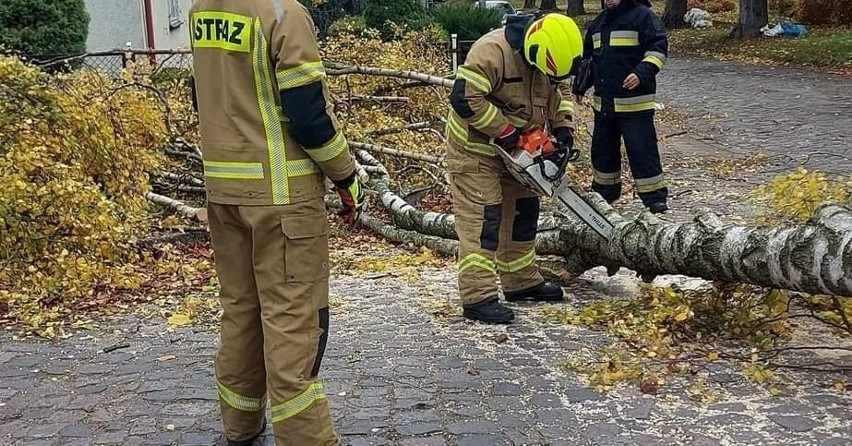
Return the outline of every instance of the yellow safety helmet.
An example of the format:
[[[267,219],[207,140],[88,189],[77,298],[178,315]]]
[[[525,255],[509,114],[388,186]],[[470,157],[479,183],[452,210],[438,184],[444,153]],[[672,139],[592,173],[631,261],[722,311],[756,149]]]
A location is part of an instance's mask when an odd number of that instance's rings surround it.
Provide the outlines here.
[[[558,13],[550,13],[532,22],[525,33],[523,52],[527,61],[551,78],[558,81],[564,81],[573,73],[573,69],[580,61],[583,51],[583,39],[579,28],[571,18]]]

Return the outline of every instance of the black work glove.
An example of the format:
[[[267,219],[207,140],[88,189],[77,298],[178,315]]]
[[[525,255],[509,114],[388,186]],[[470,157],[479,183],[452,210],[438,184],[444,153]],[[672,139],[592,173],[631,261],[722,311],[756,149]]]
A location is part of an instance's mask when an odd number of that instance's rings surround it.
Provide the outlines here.
[[[510,123],[500,136],[497,139],[496,137],[494,142],[505,150],[510,151],[518,147],[520,140],[520,133],[517,128]]]
[[[569,161],[575,161],[579,156],[579,151],[574,149],[574,141],[573,130],[568,127],[560,127],[554,130],[554,136],[556,139],[556,147],[557,151],[560,151],[567,156]]]

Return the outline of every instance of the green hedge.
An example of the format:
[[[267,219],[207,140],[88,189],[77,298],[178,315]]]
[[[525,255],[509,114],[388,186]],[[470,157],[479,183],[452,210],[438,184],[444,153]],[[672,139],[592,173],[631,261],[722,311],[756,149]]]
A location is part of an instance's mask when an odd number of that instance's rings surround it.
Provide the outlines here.
[[[84,0],[1,0],[0,5],[0,46],[27,55],[77,54],[85,51],[90,18],[85,8]]]
[[[475,40],[493,29],[501,26],[501,16],[496,10],[477,6],[472,2],[454,2],[443,5],[435,9],[432,15],[435,22],[439,24],[450,34],[457,33],[459,40]]]
[[[364,16],[367,27],[379,30],[384,40],[394,38],[393,26],[394,24],[405,27],[412,30],[422,30],[430,24],[429,19],[422,5],[419,0],[367,0]]]

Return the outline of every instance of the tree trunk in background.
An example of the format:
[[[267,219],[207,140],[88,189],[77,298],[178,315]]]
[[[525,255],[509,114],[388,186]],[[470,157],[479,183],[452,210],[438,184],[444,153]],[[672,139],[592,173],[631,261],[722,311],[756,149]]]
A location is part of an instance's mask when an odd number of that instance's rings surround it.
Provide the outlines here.
[[[542,0],[541,3],[540,9],[543,11],[555,11],[558,9],[556,4],[556,0]]]
[[[568,0],[566,12],[568,16],[573,17],[577,17],[586,14],[584,6],[584,0]]]
[[[684,17],[687,11],[687,0],[666,0],[665,8],[661,19],[667,29],[683,28],[687,25],[684,19]]]
[[[760,35],[760,29],[768,23],[768,4],[767,0],[740,0],[740,6],[739,23],[731,32],[731,37],[740,38],[754,37]]]
[[[524,3],[522,7],[523,10],[531,10],[535,8],[535,0],[524,0]]]

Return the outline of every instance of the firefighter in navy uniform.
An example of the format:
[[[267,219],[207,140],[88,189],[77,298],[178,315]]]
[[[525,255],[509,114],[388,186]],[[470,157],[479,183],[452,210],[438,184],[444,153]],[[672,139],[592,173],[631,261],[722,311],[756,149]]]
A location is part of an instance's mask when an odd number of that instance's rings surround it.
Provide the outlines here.
[[[664,178],[654,122],[656,83],[656,75],[665,64],[668,46],[666,32],[661,21],[650,9],[649,0],[605,0],[606,9],[588,25],[584,41],[584,59],[591,59],[590,73],[575,77],[573,92],[580,99],[593,84],[594,88],[593,106],[595,113],[591,153],[593,172],[592,188],[611,203],[621,197],[621,138],[623,137],[636,191],[644,204],[653,214],[667,211],[668,190]]]
[[[230,446],[252,446],[264,430],[267,401],[269,405],[276,446],[340,445],[319,374],[329,330],[328,284],[329,272],[328,221],[324,201],[326,176],[332,180],[344,206],[343,217],[349,224],[356,222],[364,196],[355,173],[355,162],[334,115],[313,24],[307,10],[296,0],[197,0],[190,10],[195,99],[198,109],[211,234],[222,305],[220,345],[214,361],[216,382],[225,434],[218,444]]]
[[[487,323],[507,323],[514,319],[514,312],[498,301],[497,273],[507,300],[554,301],[564,299],[563,289],[544,280],[535,262],[535,244],[540,202],[536,193],[527,189],[512,177],[491,144],[497,144],[507,150],[513,150],[519,146],[521,134],[533,130],[549,129],[557,142],[557,149],[568,151],[573,147],[573,108],[570,85],[566,83],[582,53],[582,35],[572,19],[558,14],[548,14],[543,16],[527,15],[510,16],[505,27],[487,33],[473,45],[463,65],[459,67],[450,100],[451,107],[447,125],[447,163],[450,174],[456,227],[459,238],[458,281],[464,317]]]

